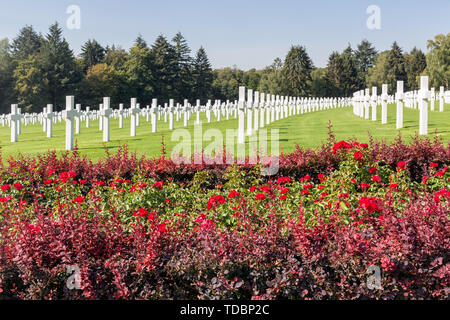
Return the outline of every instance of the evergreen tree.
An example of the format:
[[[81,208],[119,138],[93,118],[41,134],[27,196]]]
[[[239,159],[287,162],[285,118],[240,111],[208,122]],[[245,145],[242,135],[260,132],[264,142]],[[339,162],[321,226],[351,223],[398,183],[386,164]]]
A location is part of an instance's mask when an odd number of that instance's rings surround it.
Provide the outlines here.
[[[34,55],[38,54],[42,44],[43,38],[41,35],[35,32],[32,26],[26,26],[20,30],[18,35],[13,41],[11,45],[12,50],[12,54],[16,60],[27,59],[29,55]]]
[[[10,51],[10,47],[9,40],[6,38],[0,41],[0,113],[9,113],[10,109],[10,105],[14,102],[14,95],[13,90],[14,84],[13,73],[15,66]]]
[[[155,79],[154,88],[154,93],[157,98],[164,101],[169,99],[174,98],[174,90],[176,74],[178,64],[175,50],[173,46],[168,42],[164,36],[159,35],[152,47],[151,52],[153,64],[153,74]]]
[[[55,106],[55,111],[57,106],[61,106],[65,100],[65,96],[68,95],[74,94],[74,85],[81,80],[81,76],[78,72],[73,53],[67,42],[62,36],[62,32],[57,22],[50,27],[50,28],[41,48],[41,56],[42,70],[48,85],[48,91],[51,103]]]
[[[334,52],[329,56],[328,60],[326,72],[326,78],[329,85],[329,91],[331,96],[343,96],[342,83],[342,77],[344,70],[343,60],[338,52]]]
[[[91,67],[98,64],[102,63],[104,59],[105,55],[105,49],[95,40],[88,40],[81,48],[82,52],[80,56],[83,60],[83,71],[86,72]]]
[[[143,46],[138,42],[130,49],[128,57],[125,62],[124,67],[124,75],[129,87],[129,95],[137,98],[141,102],[149,102],[154,92],[154,88],[153,84],[154,78],[152,72],[152,59],[150,50],[147,46]]]
[[[355,54],[356,66],[358,74],[359,88],[366,88],[366,77],[368,73],[368,70],[374,66],[375,61],[377,54],[376,50],[369,41],[363,40],[357,47]]]
[[[349,45],[347,49],[342,53],[340,57],[342,61],[342,73],[340,76],[340,88],[343,96],[351,96],[355,91],[359,89],[358,72],[356,65],[356,62],[354,56],[353,51]]]
[[[404,81],[406,90],[408,89],[407,84],[407,77],[405,65],[406,65],[405,57],[403,56],[401,48],[398,46],[397,42],[394,42],[386,58],[386,64],[384,70],[384,74],[385,84],[388,84],[389,91],[392,93],[395,92],[396,84],[397,86],[397,81]]]
[[[203,101],[209,98],[211,93],[213,76],[212,71],[211,65],[207,56],[205,49],[201,46],[196,55],[193,65],[193,69],[194,97],[197,99],[202,99]]]
[[[420,76],[426,67],[426,57],[424,53],[420,50],[414,47],[410,54],[405,53],[405,64],[407,76],[407,83],[410,90],[418,90],[419,88]]]
[[[286,90],[283,94],[294,96],[305,96],[310,93],[311,77],[311,73],[313,69],[313,65],[311,60],[304,47],[300,46],[292,46],[285,59],[283,71],[283,77],[285,81],[285,86]]]
[[[135,46],[142,48],[144,48],[148,47],[148,46],[146,42],[143,38],[141,34],[139,34],[135,41]]]
[[[191,71],[192,59],[190,56],[191,51],[188,45],[186,40],[179,31],[172,40],[175,56],[177,62],[175,70],[174,89],[174,98],[180,101],[185,98],[189,99],[192,98],[192,82]]]

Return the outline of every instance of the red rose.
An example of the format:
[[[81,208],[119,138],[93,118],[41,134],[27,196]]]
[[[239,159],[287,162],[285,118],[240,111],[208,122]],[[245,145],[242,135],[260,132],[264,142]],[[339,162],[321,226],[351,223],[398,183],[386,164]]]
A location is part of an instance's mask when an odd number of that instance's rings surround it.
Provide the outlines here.
[[[264,194],[260,193],[256,195],[256,199],[258,200],[262,200],[266,199],[266,196]]]
[[[361,152],[357,151],[354,153],[354,158],[357,160],[359,160],[363,158],[363,154]]]
[[[14,184],[14,188],[19,191],[22,189],[23,189],[23,185],[19,182],[18,182]]]

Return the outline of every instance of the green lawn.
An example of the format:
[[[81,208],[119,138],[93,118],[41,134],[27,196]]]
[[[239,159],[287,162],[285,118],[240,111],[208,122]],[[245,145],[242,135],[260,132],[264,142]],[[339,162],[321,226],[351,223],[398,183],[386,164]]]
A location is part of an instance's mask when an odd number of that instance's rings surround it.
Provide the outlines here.
[[[398,136],[399,131],[405,140],[410,140],[418,131],[419,111],[404,108],[404,128],[400,130],[395,130],[395,112],[396,106],[394,104],[388,106],[388,125],[381,125],[381,106],[378,106],[378,121],[365,120],[353,115],[351,107],[308,113],[291,117],[273,123],[267,128],[272,129],[279,129],[279,149],[287,152],[292,151],[296,143],[304,147],[317,147],[327,138],[328,122],[332,122],[337,139],[346,139],[353,137],[362,142],[368,142],[368,133],[377,138],[391,141]],[[113,153],[122,145],[127,144],[130,151],[136,151],[139,155],[156,156],[160,155],[162,136],[164,136],[167,152],[170,153],[173,148],[180,141],[171,141],[172,135],[163,119],[158,122],[158,133],[151,133],[151,126],[143,116],[140,121],[140,125],[137,129],[137,137],[130,138],[130,118],[124,119],[124,129],[118,129],[118,119],[111,119],[111,142],[104,145],[102,141],[102,134],[98,129],[98,121],[91,121],[91,128],[87,129],[83,121],[81,135],[74,135],[80,152],[95,160],[105,155],[105,146]],[[4,159],[9,155],[15,156],[19,154],[35,155],[49,150],[64,151],[65,143],[65,123],[55,124],[53,129],[54,137],[50,139],[47,138],[40,124],[26,126],[22,125],[22,132],[17,143],[10,143],[10,127],[0,127],[0,147]],[[437,111],[429,112],[429,137],[434,136],[435,130],[445,143],[450,141],[450,105],[446,105],[443,114]],[[207,123],[204,114],[202,120],[203,135],[209,129],[218,129],[224,134],[227,129],[237,129],[237,120],[232,117],[227,121]],[[193,130],[196,116],[193,114],[187,128],[188,132],[194,137]],[[184,127],[182,117],[175,125],[175,129]],[[255,138],[246,138],[246,150],[248,150],[249,141],[255,141]],[[211,141],[204,141],[203,147],[207,146]]]

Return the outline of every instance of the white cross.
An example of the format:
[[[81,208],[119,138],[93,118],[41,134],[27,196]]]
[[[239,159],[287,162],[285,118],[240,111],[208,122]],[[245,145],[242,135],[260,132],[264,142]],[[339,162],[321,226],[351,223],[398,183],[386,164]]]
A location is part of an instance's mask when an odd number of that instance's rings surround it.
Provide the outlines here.
[[[73,131],[74,127],[74,118],[78,116],[79,112],[76,110],[74,110],[74,96],[67,96],[66,99],[66,108],[67,109],[62,112],[62,118],[65,120],[66,124],[66,150],[71,151],[69,150],[73,150],[74,146],[74,135]]]

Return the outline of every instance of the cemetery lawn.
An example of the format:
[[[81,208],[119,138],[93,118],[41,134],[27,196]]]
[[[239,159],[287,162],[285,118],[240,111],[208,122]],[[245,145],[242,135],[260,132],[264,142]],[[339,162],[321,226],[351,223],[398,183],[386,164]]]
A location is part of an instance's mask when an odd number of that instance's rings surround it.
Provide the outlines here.
[[[328,138],[328,122],[332,122],[334,134],[338,140],[354,138],[360,142],[369,142],[369,134],[379,140],[393,141],[400,133],[404,141],[409,141],[418,132],[419,118],[419,109],[404,108],[404,128],[400,130],[395,130],[395,123],[396,105],[391,103],[388,107],[388,124],[381,126],[381,106],[377,107],[378,114],[377,121],[367,120],[354,116],[351,107],[314,112],[290,117],[275,122],[264,128],[279,129],[280,151],[289,152],[295,149],[296,144],[305,148],[313,148],[318,147]],[[111,142],[104,144],[102,140],[102,133],[98,128],[98,121],[91,121],[91,127],[87,129],[84,122],[81,123],[81,135],[75,135],[75,142],[80,153],[96,161],[105,155],[105,147],[112,153],[116,152],[120,146],[127,144],[129,151],[136,151],[138,155],[145,155],[149,157],[156,157],[161,155],[161,144],[163,135],[168,155],[181,140],[171,141],[172,133],[162,117],[158,124],[158,133],[151,133],[151,123],[146,121],[146,116],[141,116],[140,125],[137,129],[137,137],[130,137],[130,118],[124,118],[124,129],[119,129],[118,125],[119,119],[111,119]],[[10,130],[8,126],[0,127],[0,144],[3,161],[7,160],[10,155],[15,157],[20,154],[34,156],[39,153],[44,153],[49,150],[64,151],[65,145],[65,121],[53,125],[54,138],[48,139],[40,124],[26,126],[22,123],[22,132],[17,143],[10,143]],[[437,111],[429,112],[429,120],[428,137],[434,137],[435,133],[446,143],[450,142],[450,105],[446,104],[443,113]],[[226,129],[237,129],[237,119],[230,116],[230,120],[214,121],[208,124],[204,114],[202,114],[202,126],[203,136],[208,129],[219,129],[225,138]],[[196,115],[192,114],[187,129],[194,140],[194,124]],[[249,149],[249,141],[255,141],[256,137],[246,137],[246,153]],[[183,118],[175,123],[175,129],[183,128]],[[203,144],[204,148],[212,142],[204,138]],[[434,110],[439,110],[438,102]],[[270,129],[267,136],[270,140]],[[270,152],[270,141],[267,148]]]

